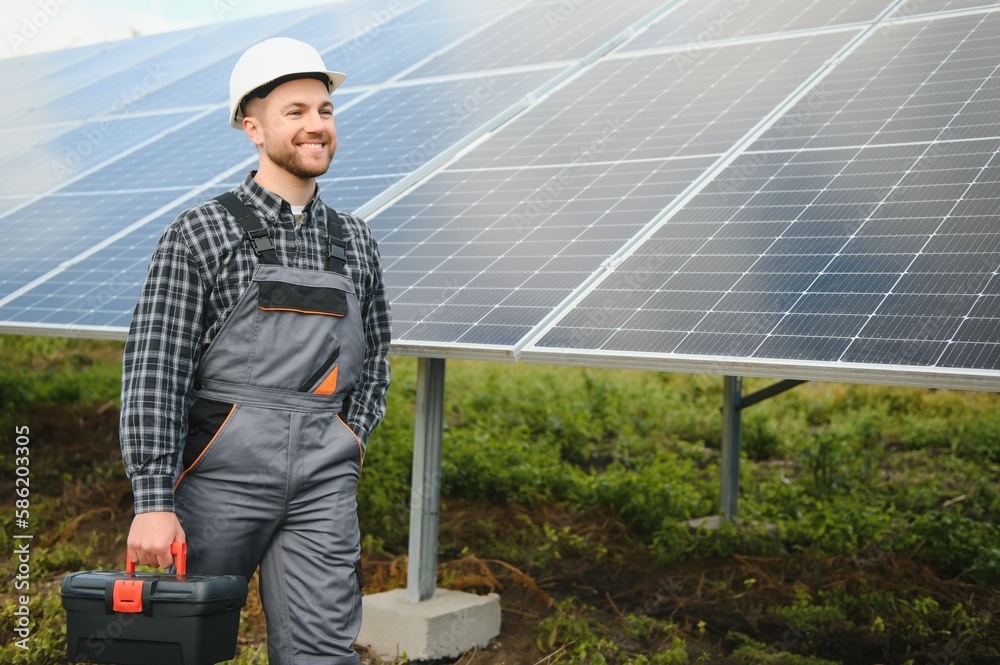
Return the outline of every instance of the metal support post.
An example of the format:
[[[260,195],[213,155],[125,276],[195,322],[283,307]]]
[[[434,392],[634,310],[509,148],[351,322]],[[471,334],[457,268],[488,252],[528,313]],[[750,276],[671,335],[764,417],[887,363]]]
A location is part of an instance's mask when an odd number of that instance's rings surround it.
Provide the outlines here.
[[[721,471],[720,507],[722,519],[728,521],[735,519],[737,512],[739,485],[739,472],[741,433],[742,387],[743,381],[742,377],[725,376],[723,388]]]
[[[738,505],[740,454],[741,444],[742,410],[800,385],[806,381],[786,379],[746,396],[742,395],[743,387],[743,378],[726,376],[724,380],[723,393],[720,508],[723,521],[730,521],[736,518]]]
[[[437,358],[420,358],[418,362],[415,431],[412,477],[410,531],[406,599],[413,604],[431,598],[435,590],[439,525],[442,452],[442,430],[444,406],[445,360]]]

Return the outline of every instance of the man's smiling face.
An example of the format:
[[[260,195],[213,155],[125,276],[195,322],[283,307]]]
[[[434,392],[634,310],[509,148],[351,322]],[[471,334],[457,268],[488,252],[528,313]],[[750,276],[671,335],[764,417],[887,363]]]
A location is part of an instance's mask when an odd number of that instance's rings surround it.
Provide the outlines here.
[[[251,138],[261,149],[261,160],[268,160],[275,166],[304,181],[325,174],[336,151],[337,141],[333,110],[327,86],[321,81],[310,78],[290,80],[278,86],[264,98],[252,100],[247,106],[246,119],[250,120],[252,127],[243,124]]]

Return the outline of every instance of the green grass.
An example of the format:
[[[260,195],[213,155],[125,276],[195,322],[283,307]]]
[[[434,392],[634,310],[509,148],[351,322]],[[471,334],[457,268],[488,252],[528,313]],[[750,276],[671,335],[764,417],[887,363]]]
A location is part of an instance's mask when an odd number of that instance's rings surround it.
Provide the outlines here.
[[[54,402],[70,404],[117,401],[120,389],[122,343],[117,342],[56,338],[0,335],[0,404],[0,413],[9,418],[12,410],[19,406],[39,402]]]
[[[688,534],[678,522],[717,513],[720,380],[715,377],[453,362],[448,364],[442,494],[447,497],[526,504],[541,500],[614,510],[666,561],[735,552],[741,547],[769,547],[759,538],[723,530],[713,534]],[[986,394],[813,383],[754,407],[747,415],[742,473],[741,516],[777,525],[786,546],[828,554],[847,554],[876,541],[897,552],[911,551],[921,541],[919,557],[946,573],[997,583],[996,525],[1000,516],[1000,491],[997,486],[996,395]],[[362,485],[361,510],[365,528],[378,533],[390,551],[405,547],[415,371],[413,359],[396,359],[387,421],[371,438]]]

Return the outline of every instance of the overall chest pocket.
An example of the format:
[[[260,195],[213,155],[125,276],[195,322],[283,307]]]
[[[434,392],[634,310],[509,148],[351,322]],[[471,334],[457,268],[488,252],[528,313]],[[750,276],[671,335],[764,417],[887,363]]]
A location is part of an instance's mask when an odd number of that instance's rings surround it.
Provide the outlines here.
[[[333,287],[310,286],[279,281],[260,281],[258,285],[258,306],[260,310],[278,312],[293,312],[303,314],[323,315],[343,318],[347,311],[347,296],[344,291]]]
[[[256,311],[243,337],[250,342],[245,346],[248,359],[245,383],[270,388],[331,394],[337,390],[341,382],[336,365],[346,330],[358,321],[354,310],[357,306],[353,291],[342,286],[343,279],[325,272],[302,275],[261,275],[256,278]]]

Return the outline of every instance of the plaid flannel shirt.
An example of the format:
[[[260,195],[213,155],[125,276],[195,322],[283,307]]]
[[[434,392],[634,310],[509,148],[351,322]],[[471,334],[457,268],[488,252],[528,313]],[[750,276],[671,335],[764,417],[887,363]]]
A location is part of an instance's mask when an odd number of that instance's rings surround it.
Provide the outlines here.
[[[173,511],[173,483],[187,426],[187,402],[199,361],[251,281],[257,261],[240,225],[214,199],[185,211],[167,227],[156,246],[132,320],[123,357],[120,434],[123,460],[132,483],[136,512]],[[353,282],[360,302],[366,348],[361,375],[348,400],[346,422],[364,443],[385,414],[385,393],[390,379],[387,356],[390,340],[390,313],[384,290],[377,243],[364,221],[352,215],[339,213],[344,230],[348,273]],[[317,192],[306,208],[297,231],[289,204],[256,183],[253,171],[234,192],[248,206],[256,210],[271,235],[279,261],[285,266],[322,271],[328,255],[326,212]]]

